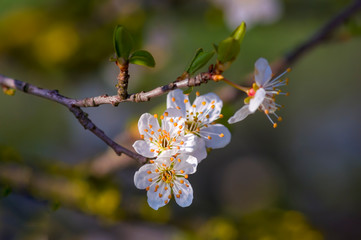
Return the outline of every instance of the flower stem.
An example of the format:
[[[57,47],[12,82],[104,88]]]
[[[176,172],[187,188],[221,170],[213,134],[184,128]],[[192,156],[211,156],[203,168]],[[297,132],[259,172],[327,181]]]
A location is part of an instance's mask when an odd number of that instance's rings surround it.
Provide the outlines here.
[[[248,93],[246,92],[250,89],[245,87],[244,87],[237,84],[225,78],[221,79],[221,80],[237,89],[242,91],[246,93]]]

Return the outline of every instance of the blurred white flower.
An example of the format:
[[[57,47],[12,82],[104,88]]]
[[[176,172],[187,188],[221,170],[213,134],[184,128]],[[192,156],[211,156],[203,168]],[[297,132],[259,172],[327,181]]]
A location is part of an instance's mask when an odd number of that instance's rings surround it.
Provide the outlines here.
[[[246,118],[249,114],[253,113],[258,109],[264,112],[273,125],[273,127],[277,127],[277,123],[275,123],[269,115],[270,114],[274,115],[279,122],[283,119],[275,113],[281,106],[275,102],[275,96],[280,94],[287,95],[289,93],[282,93],[278,87],[288,84],[288,79],[280,79],[284,74],[290,71],[290,69],[288,69],[277,77],[271,80],[272,76],[272,71],[269,65],[267,60],[263,58],[259,58],[255,64],[255,82],[251,88],[247,92],[248,96],[245,100],[245,105],[234,114],[228,121],[230,124],[238,122]]]
[[[282,6],[279,0],[212,0],[213,2],[224,10],[225,19],[230,28],[234,28],[238,26],[242,21],[246,22],[248,28],[254,25],[259,24],[267,24],[272,23],[280,18],[282,11]]]
[[[192,174],[196,172],[197,163],[197,159],[192,156],[184,154],[176,155],[169,155],[169,152],[164,152],[155,160],[150,163],[143,166],[135,173],[134,182],[138,189],[147,189],[148,205],[157,211],[159,207],[161,207],[167,204],[172,197],[173,194],[177,203],[180,207],[187,207],[192,203],[193,197],[193,190],[188,180],[188,174]]]

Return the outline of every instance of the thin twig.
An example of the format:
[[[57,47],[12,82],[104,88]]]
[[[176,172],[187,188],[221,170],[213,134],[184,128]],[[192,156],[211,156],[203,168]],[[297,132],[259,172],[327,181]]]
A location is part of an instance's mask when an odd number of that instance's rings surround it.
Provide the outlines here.
[[[295,62],[302,55],[316,46],[321,43],[324,42],[330,38],[335,29],[341,25],[354,14],[361,9],[361,0],[355,0],[336,15],[329,21],[317,31],[307,40],[301,44],[288,54],[285,58],[286,63],[289,65]]]

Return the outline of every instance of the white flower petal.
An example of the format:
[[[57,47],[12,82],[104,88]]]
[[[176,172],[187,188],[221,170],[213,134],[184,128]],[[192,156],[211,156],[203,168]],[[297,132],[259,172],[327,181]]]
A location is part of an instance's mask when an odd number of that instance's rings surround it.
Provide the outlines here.
[[[156,150],[152,152],[151,149],[155,150],[155,145],[154,145],[143,140],[137,140],[133,145],[133,147],[137,153],[145,157],[149,158],[153,158],[157,156]],[[153,145],[153,149],[152,147]]]
[[[207,93],[207,94],[197,97],[193,104],[194,105],[196,106],[195,111],[198,112],[202,112],[204,116],[203,118],[201,116],[203,124],[204,123],[210,123],[218,119],[221,112],[222,106],[223,108],[223,103],[221,99],[214,93]],[[207,115],[210,117],[206,118],[205,116]]]
[[[181,148],[181,152],[186,153],[197,158],[198,162],[199,162],[206,158],[207,157],[207,153],[205,143],[203,139],[193,134],[188,134],[184,136],[184,143]]]
[[[179,89],[177,89],[168,93],[167,98],[167,108],[179,108],[184,116],[186,115],[186,108],[189,108],[190,106],[189,100],[187,95],[183,94],[183,91]],[[185,103],[186,102],[188,103]]]
[[[249,109],[252,113],[255,112],[264,100],[266,95],[266,91],[262,88],[261,88],[257,90],[254,97],[250,100]]]
[[[144,137],[149,137],[150,135],[148,134],[152,131],[156,132],[160,127],[157,119],[152,115],[148,113],[143,113],[145,114],[142,114],[138,122],[138,127],[140,134],[146,136]],[[148,131],[147,133],[145,130],[146,128]],[[149,127],[151,126],[152,128]]]
[[[249,109],[249,105],[245,105],[237,111],[236,112],[233,116],[228,119],[228,123],[231,124],[241,121],[247,117],[248,115],[252,113]]]
[[[134,180],[135,186],[139,189],[144,189],[152,184],[153,183],[148,180],[155,178],[158,174],[153,171],[156,169],[156,165],[154,164],[147,164],[145,165],[144,165],[136,172],[134,176]],[[148,171],[150,171],[153,173],[149,174],[148,175]]]
[[[167,185],[163,182],[161,181],[160,180],[159,185],[157,183],[153,183],[150,187],[150,188],[147,192],[148,202],[149,206],[153,208],[154,210],[158,210],[160,207],[164,206],[168,203],[170,199],[168,197],[171,193],[171,189],[168,185],[167,190],[165,188]],[[157,189],[156,190],[156,186],[159,186]]]
[[[174,186],[173,189],[175,195],[175,199],[178,205],[182,207],[186,207],[190,206],[193,200],[193,191],[192,187],[187,179],[183,179],[185,183],[181,184],[178,179],[178,181],[176,181]],[[179,198],[178,199],[177,194],[179,194]],[[178,192],[181,191],[181,193]]]
[[[215,124],[207,127],[205,127],[200,130],[200,134],[203,136],[207,136],[203,139],[205,140],[206,147],[215,149],[216,148],[222,148],[226,146],[230,141],[231,137],[231,133],[229,131],[224,125],[220,124]],[[209,135],[210,139],[208,137]]]
[[[269,65],[267,60],[263,58],[260,58],[256,61],[255,66],[255,72],[254,74],[255,78],[255,82],[256,82],[258,86],[264,86],[272,77],[272,71]]]
[[[192,174],[196,172],[197,166],[198,163],[197,158],[194,157],[186,154],[179,154],[181,155],[177,156],[177,161],[175,161],[174,169],[178,171],[183,170],[185,174]],[[179,163],[178,159],[178,157],[181,161]]]

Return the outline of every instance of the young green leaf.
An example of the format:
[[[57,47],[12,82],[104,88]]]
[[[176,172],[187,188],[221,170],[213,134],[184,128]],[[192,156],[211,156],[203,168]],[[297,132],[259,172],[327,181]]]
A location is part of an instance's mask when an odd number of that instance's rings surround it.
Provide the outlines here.
[[[246,26],[245,22],[242,22],[233,32],[231,35],[231,37],[235,38],[239,43],[240,44],[242,43],[246,30]]]
[[[155,61],[152,55],[148,51],[142,50],[136,50],[131,56],[129,60],[130,63],[140,65],[151,67],[154,67],[155,65]]]
[[[191,62],[187,70],[188,73],[192,75],[193,74],[198,70],[208,63],[209,60],[213,57],[214,53],[214,51],[210,52],[204,52],[202,48],[198,49],[197,49],[196,53]]]
[[[238,54],[240,50],[240,45],[239,41],[232,37],[229,37],[220,42],[220,43],[218,47],[218,57],[217,59],[222,63],[233,61],[234,61]]]
[[[130,53],[133,49],[134,45],[134,43],[130,33],[126,30],[124,26],[118,25],[117,25],[114,31],[113,40],[114,47],[116,54],[117,58],[123,58],[124,60],[128,60],[129,58]]]

